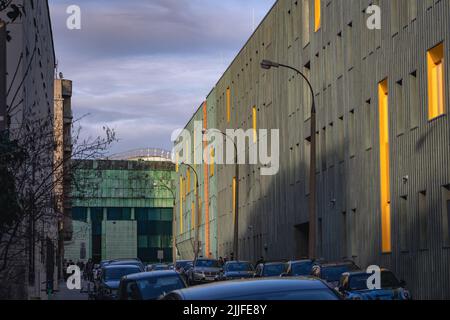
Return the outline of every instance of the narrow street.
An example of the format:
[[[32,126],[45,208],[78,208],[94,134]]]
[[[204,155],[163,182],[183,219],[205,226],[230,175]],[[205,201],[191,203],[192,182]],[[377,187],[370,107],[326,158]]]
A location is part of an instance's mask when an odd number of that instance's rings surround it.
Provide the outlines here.
[[[88,294],[83,292],[87,292],[88,282],[83,280],[82,283],[82,290],[70,290],[68,289],[65,281],[60,281],[58,291],[49,299],[51,300],[62,301],[73,301],[88,300]]]

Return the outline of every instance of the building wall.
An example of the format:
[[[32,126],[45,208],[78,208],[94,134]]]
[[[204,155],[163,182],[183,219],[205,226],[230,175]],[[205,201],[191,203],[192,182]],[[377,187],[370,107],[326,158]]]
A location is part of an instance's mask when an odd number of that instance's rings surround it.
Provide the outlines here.
[[[172,261],[172,243],[173,197],[171,190],[174,185],[174,166],[171,162],[165,161],[152,162],[138,161],[100,160],[98,161],[76,161],[74,165],[74,178],[72,190],[73,216],[74,220],[87,222],[92,228],[90,257],[97,261],[114,257],[130,258],[137,257],[146,262],[157,262],[157,251],[162,247],[164,251],[164,261]]]
[[[92,237],[91,224],[86,222],[80,221],[73,221],[73,235],[71,240],[64,243],[65,247],[64,258],[68,261],[72,260],[76,264],[78,261],[86,263],[91,256],[91,245]]]
[[[7,126],[9,130],[9,136],[11,140],[18,139],[20,144],[24,145],[31,154],[30,146],[26,144],[24,130],[26,121],[32,127],[44,119],[53,119],[53,86],[55,63],[55,57],[49,9],[47,1],[35,1],[13,0],[8,7],[0,12],[0,19],[8,23],[7,28],[8,33],[11,38],[6,45],[7,72],[6,85],[8,90],[6,101],[8,107],[7,116]],[[53,281],[56,286],[57,275],[56,259],[58,244],[58,228],[51,204],[45,209],[47,217],[34,222],[35,226],[46,226],[41,229],[36,227],[32,234],[33,238],[31,248],[25,241],[19,242],[13,251],[15,258],[8,259],[13,266],[15,274],[7,275],[7,297],[15,299],[46,299],[45,293],[46,281]],[[34,171],[37,177],[34,184],[28,183],[28,187],[35,188],[43,182],[42,177],[51,176],[51,169],[53,161],[53,154],[49,153],[42,160],[43,166]],[[26,13],[12,22],[7,14],[11,11],[12,5],[23,7]],[[47,141],[40,141],[33,146],[45,144]],[[24,230],[30,223],[28,219],[23,226]],[[17,252],[24,252],[18,256]],[[50,132],[52,128],[47,128]]]
[[[415,298],[450,298],[448,204],[448,186],[450,182],[449,118],[447,114],[432,120],[428,119],[427,51],[439,43],[444,42],[444,57],[449,57],[449,25],[450,3],[446,1],[393,1],[339,0],[321,1],[321,23],[319,31],[314,31],[314,1],[278,0],[272,9],[213,89],[216,99],[216,122],[218,129],[237,128],[252,128],[252,108],[256,105],[258,129],[280,129],[280,170],[276,176],[260,176],[258,166],[240,166],[239,237],[240,259],[255,259],[261,255],[268,259],[290,259],[306,256],[309,188],[309,147],[311,98],[305,84],[300,77],[284,69],[262,70],[259,65],[262,59],[270,59],[297,67],[312,80],[317,108],[317,171],[318,253],[328,260],[352,258],[363,268],[374,263],[391,269],[401,278],[405,279]],[[379,107],[378,83],[388,78],[389,147],[391,252],[382,251]],[[232,251],[233,229],[232,182],[235,166],[218,166],[216,185],[218,225],[217,232],[219,255],[227,255]],[[366,26],[367,15],[365,10],[371,2],[381,7],[382,30],[369,30]],[[449,65],[444,63],[445,91],[449,88]],[[227,87],[231,90],[230,122],[227,118]],[[448,110],[449,96],[447,91],[444,99]]]

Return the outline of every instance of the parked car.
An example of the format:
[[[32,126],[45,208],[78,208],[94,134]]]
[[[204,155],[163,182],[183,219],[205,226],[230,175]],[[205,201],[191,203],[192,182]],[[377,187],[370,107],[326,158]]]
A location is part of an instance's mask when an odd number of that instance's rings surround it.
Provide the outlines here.
[[[192,285],[210,282],[215,281],[217,276],[223,271],[218,260],[201,258],[194,261],[193,266],[188,272],[188,285]]]
[[[122,277],[127,275],[141,272],[140,266],[132,265],[113,265],[109,264],[102,268],[101,277],[99,281],[97,286],[97,290],[96,299],[101,300],[113,300],[117,299],[117,291],[119,287],[120,281]]]
[[[355,271],[359,271],[361,269],[352,261],[344,261],[342,262],[331,262],[333,263],[328,262],[315,264],[313,267],[312,274],[313,276],[324,280],[333,288],[338,287],[340,279],[343,273]]]
[[[143,263],[139,260],[135,259],[125,260],[120,259],[116,260],[113,260],[107,264],[111,266],[116,265],[133,265],[139,267],[141,273],[145,271],[145,267]]]
[[[240,261],[230,261],[225,263],[223,267],[223,271],[218,275],[216,280],[226,280],[241,279],[250,278],[254,276],[255,270],[253,266],[250,262]]]
[[[214,283],[175,291],[165,296],[162,300],[232,300],[236,301],[257,300],[266,300],[270,301],[279,300],[341,300],[339,294],[330,288],[321,279],[295,278],[272,278],[268,279],[251,279],[227,281]]]
[[[167,270],[165,271],[157,271],[141,273],[124,276],[120,282],[119,289],[119,300],[156,300],[175,290],[186,288],[187,286],[184,280],[180,274],[174,271]]]
[[[313,260],[299,260],[297,261],[291,261],[287,262],[286,267],[286,271],[280,275],[283,277],[290,277],[307,276],[311,275],[313,266],[316,264]]]
[[[187,263],[186,264],[186,265],[180,269],[180,274],[184,277],[185,281],[189,284],[189,280],[190,274],[193,268],[193,262],[191,261]]]
[[[339,285],[338,290],[346,300],[411,300],[410,292],[405,288],[407,284],[403,281],[399,281],[395,275],[390,271],[386,269],[381,269],[381,289],[369,289],[367,285],[367,280],[372,275],[363,271],[357,272],[347,272],[342,275]]]
[[[286,262],[268,262],[264,263],[261,263],[257,265],[254,277],[278,277],[286,271]]]
[[[174,267],[176,271],[180,272],[184,272],[183,271],[187,264],[191,263],[192,265],[192,260],[177,260],[175,263]]]
[[[155,264],[151,265],[148,265],[145,269],[146,272],[156,271],[169,270],[169,265],[165,264]]]

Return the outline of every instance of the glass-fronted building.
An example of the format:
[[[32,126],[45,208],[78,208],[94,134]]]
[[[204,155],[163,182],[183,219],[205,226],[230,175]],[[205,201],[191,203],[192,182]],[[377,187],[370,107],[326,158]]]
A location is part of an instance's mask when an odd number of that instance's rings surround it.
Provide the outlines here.
[[[72,241],[65,243],[66,251],[65,259],[75,261],[87,261],[90,257],[96,262],[107,259],[126,258],[139,258],[143,261],[148,263],[161,261],[161,251],[163,255],[163,261],[172,261],[172,231],[174,194],[172,190],[175,171],[174,166],[167,157],[155,162],[154,158],[150,161],[135,160],[131,161],[123,160],[77,161],[74,166],[74,181],[72,191],[74,230],[75,237]]]

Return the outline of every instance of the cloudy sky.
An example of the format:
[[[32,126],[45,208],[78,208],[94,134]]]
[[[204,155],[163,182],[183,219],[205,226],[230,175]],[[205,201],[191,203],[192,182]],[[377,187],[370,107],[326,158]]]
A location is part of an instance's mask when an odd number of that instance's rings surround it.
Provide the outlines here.
[[[73,111],[76,118],[89,113],[81,122],[86,137],[100,135],[102,126],[106,125],[115,129],[120,140],[112,149],[111,154],[143,147],[156,147],[171,150],[170,138],[172,131],[184,126],[212,88],[273,4],[274,0],[78,0],[49,0],[50,5],[57,57],[59,61],[59,69],[66,78],[74,81]],[[82,30],[70,30],[66,28],[66,21],[69,16],[66,12],[67,7],[74,4],[81,8]]]

